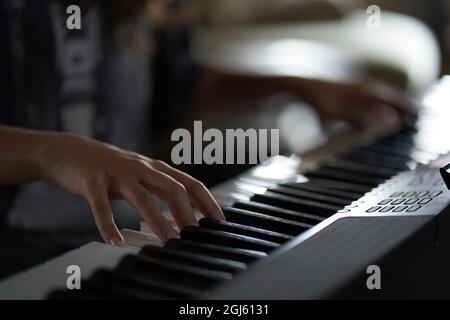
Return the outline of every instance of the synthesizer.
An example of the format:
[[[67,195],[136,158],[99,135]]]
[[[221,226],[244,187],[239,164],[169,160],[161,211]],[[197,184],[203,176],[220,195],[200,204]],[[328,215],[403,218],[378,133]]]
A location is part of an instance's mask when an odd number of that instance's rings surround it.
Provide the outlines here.
[[[180,238],[161,243],[146,225],[142,224],[141,231],[121,230],[127,243],[123,248],[93,242],[10,278],[0,283],[0,299],[283,299],[448,298],[450,282],[450,230],[448,209],[450,195],[439,169],[450,162],[445,158],[450,149],[450,111],[446,109],[450,96],[450,77],[440,81],[424,94],[417,117],[399,131],[378,137],[350,134],[339,137],[322,147],[302,156],[278,156],[211,190],[223,208],[227,221],[217,221],[199,216],[199,226],[180,230]],[[66,289],[67,269],[69,265],[78,265],[82,271],[81,291]],[[368,287],[367,279],[373,266],[381,272],[381,287],[374,290]]]

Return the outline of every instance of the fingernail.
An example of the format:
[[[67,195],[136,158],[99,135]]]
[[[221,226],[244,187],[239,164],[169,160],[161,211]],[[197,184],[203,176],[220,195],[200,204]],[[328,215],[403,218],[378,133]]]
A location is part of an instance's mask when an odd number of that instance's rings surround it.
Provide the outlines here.
[[[219,218],[220,216],[222,220],[226,220],[226,219],[225,215],[221,209],[218,210]]]
[[[112,246],[116,246],[121,247],[124,245],[124,241],[120,237],[116,236],[110,239],[110,243]]]
[[[226,220],[224,214],[220,211],[216,212],[216,213],[214,217],[216,217],[217,220]]]

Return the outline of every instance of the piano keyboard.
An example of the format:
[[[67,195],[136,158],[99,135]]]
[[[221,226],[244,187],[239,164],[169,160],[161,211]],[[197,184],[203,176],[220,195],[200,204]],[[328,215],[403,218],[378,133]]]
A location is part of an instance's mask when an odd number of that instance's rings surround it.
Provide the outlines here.
[[[118,299],[247,299],[251,298],[276,299],[322,298],[331,296],[340,289],[350,287],[355,276],[363,274],[370,263],[382,262],[384,258],[401,246],[429,227],[448,205],[448,194],[436,170],[424,166],[450,151],[450,128],[447,124],[450,114],[444,107],[450,80],[445,78],[425,95],[422,108],[413,124],[407,125],[400,131],[351,148],[337,154],[318,155],[313,153],[302,158],[292,157],[276,157],[244,174],[213,189],[213,193],[222,205],[226,221],[200,218],[198,227],[188,227],[180,231],[180,239],[173,239],[162,244],[144,224],[141,231],[122,230],[126,241],[124,249],[97,243],[91,243],[7,280],[0,284],[0,298],[11,299]],[[82,271],[82,290],[66,290],[65,286],[67,278],[66,269],[68,265],[79,265]],[[431,247],[436,243],[434,234],[431,241]]]

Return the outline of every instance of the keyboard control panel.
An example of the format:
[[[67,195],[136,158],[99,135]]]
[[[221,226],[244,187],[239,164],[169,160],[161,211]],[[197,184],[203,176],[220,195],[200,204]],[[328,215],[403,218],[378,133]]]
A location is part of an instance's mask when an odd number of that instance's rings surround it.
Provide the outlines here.
[[[447,207],[450,202],[450,193],[447,189],[444,182],[441,177],[438,169],[423,167],[417,169],[400,173],[378,187],[369,192],[360,199],[347,206],[338,212],[348,214],[363,215],[435,215]]]

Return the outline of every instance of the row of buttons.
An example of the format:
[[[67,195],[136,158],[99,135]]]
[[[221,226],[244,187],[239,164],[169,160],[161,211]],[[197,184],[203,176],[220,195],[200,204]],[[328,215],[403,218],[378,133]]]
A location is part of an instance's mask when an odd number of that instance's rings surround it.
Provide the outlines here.
[[[378,205],[386,205],[390,203],[392,205],[398,205],[403,203],[406,205],[417,204],[415,203],[422,205],[427,204],[433,200],[433,198],[425,198],[421,199],[417,198],[412,198],[406,199],[408,198],[401,198],[395,199],[387,198],[389,199],[385,199],[379,202]]]
[[[414,197],[431,197],[433,198],[438,196],[443,193],[441,192],[443,191],[411,191],[405,192],[399,191],[401,192],[396,192],[390,195],[390,198],[405,197],[403,198]]]
[[[406,210],[406,212],[414,212],[423,207],[419,205],[409,206],[401,205],[403,206],[374,206],[365,211],[368,213],[379,212],[380,212],[384,213],[392,211],[393,212],[401,212]]]

